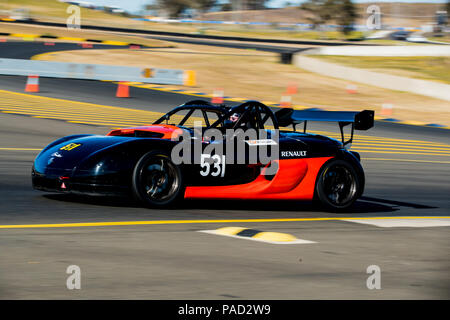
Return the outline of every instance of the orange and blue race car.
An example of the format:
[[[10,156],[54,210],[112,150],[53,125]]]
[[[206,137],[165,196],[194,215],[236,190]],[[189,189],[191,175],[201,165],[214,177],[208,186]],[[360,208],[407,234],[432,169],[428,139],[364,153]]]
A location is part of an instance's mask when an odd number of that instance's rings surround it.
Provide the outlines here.
[[[374,125],[374,112],[369,110],[358,112],[338,111],[295,110],[283,107],[274,112],[268,106],[256,101],[249,101],[234,107],[212,105],[205,101],[195,100],[174,108],[151,125],[114,130],[105,135],[75,135],[62,138],[45,147],[35,159],[32,170],[32,182],[35,189],[52,192],[133,196],[148,207],[164,207],[173,205],[183,199],[208,199],[315,200],[328,210],[341,210],[349,207],[363,194],[365,179],[359,154],[348,150],[353,138],[354,130],[368,130]],[[307,123],[313,121],[338,122],[341,134],[341,141],[317,134],[306,133]],[[350,128],[350,139],[344,140],[344,128]]]

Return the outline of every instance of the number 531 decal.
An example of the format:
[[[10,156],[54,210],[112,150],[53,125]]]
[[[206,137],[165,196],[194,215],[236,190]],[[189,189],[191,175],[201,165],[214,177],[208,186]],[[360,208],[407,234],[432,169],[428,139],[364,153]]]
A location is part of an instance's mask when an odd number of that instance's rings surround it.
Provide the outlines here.
[[[225,155],[220,156],[218,155],[201,154],[200,165],[202,169],[199,173],[203,176],[207,176],[210,175],[215,177],[220,175],[220,177],[224,177],[225,171]],[[212,169],[211,167],[212,164]]]

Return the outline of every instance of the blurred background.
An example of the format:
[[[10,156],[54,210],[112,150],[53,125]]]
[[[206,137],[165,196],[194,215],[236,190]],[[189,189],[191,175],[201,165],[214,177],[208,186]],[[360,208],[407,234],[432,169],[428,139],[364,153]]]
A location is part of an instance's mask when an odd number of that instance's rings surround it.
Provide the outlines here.
[[[433,37],[448,37],[445,28],[447,22],[448,0],[412,1],[402,0],[398,1],[334,0],[213,0],[132,0],[127,1],[113,0],[72,1],[67,0],[5,0],[0,3],[1,16],[26,20],[51,21],[65,21],[67,17],[66,10],[68,4],[81,6],[84,24],[108,25],[112,23],[126,27],[140,26],[150,28],[158,28],[158,24],[150,22],[161,22],[160,26],[166,30],[175,30],[214,34],[225,32],[267,35],[291,38],[362,39],[372,33],[367,27],[368,8],[375,6],[379,8],[380,24],[377,29],[393,30],[403,28],[408,31],[415,31]],[[345,31],[346,36],[340,35],[338,31]]]
[[[371,108],[377,110],[377,119],[399,120],[414,124],[449,125],[450,35],[448,24],[449,2],[445,0],[425,1],[380,1],[376,2],[351,0],[200,0],[134,0],[124,1],[102,0],[80,1],[56,0],[5,0],[0,3],[0,28],[5,40],[35,40],[52,38],[56,41],[79,42],[87,39],[112,44],[137,43],[143,46],[139,51],[126,48],[87,48],[92,50],[68,50],[32,57],[34,59],[69,62],[191,70],[195,72],[195,90],[208,95],[221,95],[232,98],[262,100],[271,105],[291,105],[297,108],[352,109]],[[62,28],[75,22],[79,23],[79,27]],[[112,27],[125,30],[107,30]]]

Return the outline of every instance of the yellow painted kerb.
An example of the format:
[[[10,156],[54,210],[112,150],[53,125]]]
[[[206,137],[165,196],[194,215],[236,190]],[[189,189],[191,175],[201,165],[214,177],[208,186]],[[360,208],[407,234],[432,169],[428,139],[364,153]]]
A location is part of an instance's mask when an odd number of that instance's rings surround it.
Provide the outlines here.
[[[251,237],[254,239],[257,239],[266,241],[281,242],[292,242],[298,240],[296,237],[290,234],[285,233],[271,232],[261,232]]]
[[[125,46],[130,44],[126,42],[116,41],[106,40],[101,42],[104,44],[110,45]]]
[[[59,37],[57,38],[61,40],[72,41],[86,41],[86,39],[85,38],[69,37]]]
[[[217,235],[218,234],[227,235],[235,235],[242,231],[246,229],[247,228],[239,227],[224,227],[216,230]]]

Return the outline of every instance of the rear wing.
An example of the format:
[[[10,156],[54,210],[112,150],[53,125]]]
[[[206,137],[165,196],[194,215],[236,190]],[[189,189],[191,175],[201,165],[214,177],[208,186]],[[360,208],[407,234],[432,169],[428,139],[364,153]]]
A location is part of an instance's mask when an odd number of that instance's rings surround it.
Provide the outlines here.
[[[352,143],[354,130],[367,130],[373,127],[374,123],[374,111],[370,110],[365,110],[360,112],[344,111],[322,111],[300,110],[294,110],[290,108],[284,108],[277,111],[275,114],[279,126],[286,127],[292,125],[295,131],[297,125],[303,123],[304,125],[304,132],[306,132],[307,123],[308,121],[327,122],[338,122],[341,134],[342,142],[345,145]],[[344,132],[344,127],[351,124],[351,135],[349,140],[345,141]]]

